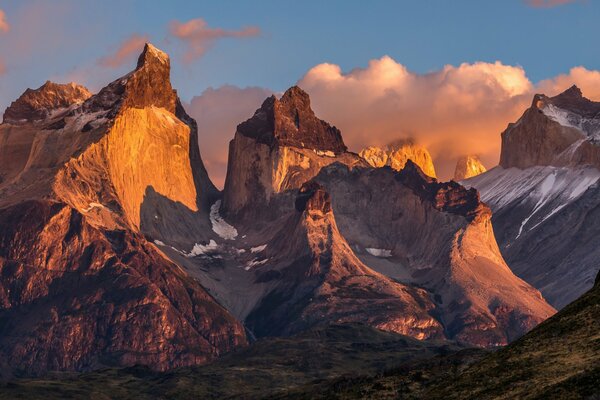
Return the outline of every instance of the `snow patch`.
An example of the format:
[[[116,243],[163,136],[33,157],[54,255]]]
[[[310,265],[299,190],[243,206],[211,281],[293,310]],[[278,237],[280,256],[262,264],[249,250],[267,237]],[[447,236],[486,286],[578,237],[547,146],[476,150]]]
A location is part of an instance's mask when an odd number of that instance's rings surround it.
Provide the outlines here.
[[[329,150],[325,151],[321,150],[313,150],[318,156],[322,156],[334,158],[336,157],[334,152]]]
[[[81,211],[86,213],[90,211],[95,208],[105,208],[105,206],[99,203],[94,202],[90,202],[92,203],[89,203],[88,207]]]
[[[269,259],[265,259],[261,260],[254,259],[254,260],[249,261],[244,268],[247,271],[252,268],[257,266],[265,264]]]
[[[229,224],[220,216],[219,212],[221,204],[221,200],[217,200],[211,207],[210,212],[210,219],[212,226],[213,231],[220,237],[227,240],[235,240],[238,234],[237,230],[233,226]]]
[[[167,245],[163,242],[159,240],[154,240],[154,243],[161,246],[165,246]]]
[[[197,243],[195,244],[190,252],[184,255],[189,258],[200,255],[204,255],[208,253],[214,252],[218,247],[217,243],[213,240],[209,240],[211,241],[206,245],[204,245]]]
[[[392,250],[373,248],[366,248],[366,251],[372,255],[376,257],[378,257],[387,258],[392,256],[391,251]]]
[[[267,246],[267,244],[266,244],[250,248],[251,253],[257,253],[263,251]]]

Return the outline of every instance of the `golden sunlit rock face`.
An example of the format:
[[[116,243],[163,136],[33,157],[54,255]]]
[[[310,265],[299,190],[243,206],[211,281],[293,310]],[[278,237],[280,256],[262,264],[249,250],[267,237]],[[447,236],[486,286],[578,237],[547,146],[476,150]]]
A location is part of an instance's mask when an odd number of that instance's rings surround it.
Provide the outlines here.
[[[456,165],[454,176],[454,181],[459,181],[473,177],[483,173],[487,170],[481,162],[477,156],[464,156],[459,158]]]
[[[185,114],[169,81],[170,63],[167,54],[147,44],[134,71],[113,82],[91,97],[86,89],[73,85],[46,84],[36,91],[29,91],[11,106],[8,119],[0,127],[0,272],[11,276],[0,282],[0,314],[14,322],[0,339],[0,359],[10,359],[13,367],[29,374],[39,374],[51,370],[82,370],[104,365],[125,366],[142,364],[157,370],[204,363],[247,342],[243,326],[211,297],[200,284],[172,262],[150,242],[148,232],[158,233],[151,220],[164,227],[163,234],[175,238],[195,236],[199,230],[209,237],[208,203],[215,190],[207,175],[199,155],[195,122]]]
[[[106,138],[107,153],[111,180],[126,214],[133,225],[138,228],[140,224],[140,210],[147,188],[151,187],[159,194],[174,202],[180,202],[192,211],[197,211],[196,198],[196,190],[192,174],[189,152],[190,129],[172,113],[162,108],[148,107],[142,109],[132,108],[126,110],[118,116]]]
[[[367,161],[371,166],[376,167],[390,166],[393,169],[398,171],[405,167],[407,160],[411,160],[420,167],[425,174],[436,179],[436,174],[432,158],[426,148],[417,145],[411,140],[401,140],[392,143],[383,149],[378,147],[371,146],[362,150],[359,155]]]

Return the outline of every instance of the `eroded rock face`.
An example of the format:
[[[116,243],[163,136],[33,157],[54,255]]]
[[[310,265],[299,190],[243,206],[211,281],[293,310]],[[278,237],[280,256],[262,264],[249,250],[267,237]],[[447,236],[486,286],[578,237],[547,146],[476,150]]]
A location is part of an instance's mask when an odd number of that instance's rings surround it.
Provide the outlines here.
[[[484,173],[486,169],[477,156],[463,156],[457,160],[454,176],[454,180],[458,182],[478,175]]]
[[[426,148],[417,145],[411,140],[400,140],[390,144],[383,149],[376,147],[369,147],[362,150],[359,155],[367,161],[371,166],[379,168],[385,166],[389,166],[393,169],[399,171],[404,168],[407,161],[410,160],[419,166],[424,173],[431,177],[436,178],[436,174],[432,159]]]
[[[347,152],[339,131],[328,123],[317,118],[311,108],[308,95],[298,87],[294,86],[286,91],[281,98],[269,97],[255,113],[253,117],[239,125],[234,137],[230,143],[227,175],[225,183],[223,205],[224,213],[230,217],[239,219],[248,213],[256,216],[256,212],[270,201],[273,195],[289,189],[296,189],[317,174],[322,167],[336,161],[351,165],[367,165],[357,154]]]
[[[339,231],[362,262],[379,272],[408,285],[424,288],[429,292],[436,306],[434,315],[444,324],[446,337],[479,346],[494,346],[509,343],[554,313],[554,309],[546,303],[538,291],[514,275],[504,261],[496,243],[490,219],[491,215],[489,208],[479,201],[477,190],[468,190],[454,182],[440,183],[422,173],[416,165],[409,161],[404,169],[398,173],[388,168],[367,169],[359,168],[351,170],[340,164],[334,164],[323,169],[315,179],[331,196]]]
[[[122,366],[142,364],[158,370],[206,362],[245,342],[244,329],[193,280],[184,274],[141,237],[127,230],[101,230],[89,225],[85,216],[66,205],[49,201],[29,201],[0,211],[0,320],[4,321],[0,337],[0,355],[5,360],[10,360],[10,368],[21,373],[37,375],[53,370],[87,370],[105,366]]]
[[[600,168],[600,149],[598,145],[600,138],[600,103],[591,101],[583,97],[578,87],[574,86],[564,92],[551,98],[541,94],[535,95],[531,106],[516,123],[511,123],[502,134],[502,145],[500,165],[505,168],[515,167],[523,169],[534,166],[571,166],[592,165]]]
[[[443,338],[443,327],[431,314],[435,306],[425,291],[398,283],[370,269],[357,258],[337,229],[329,194],[317,182],[309,182],[300,189],[295,202],[296,208],[265,250],[268,263],[257,271],[259,280],[271,282],[271,289],[246,319],[247,326],[257,335],[287,335],[311,328],[332,323],[360,323],[422,339]]]
[[[5,110],[3,119],[4,123],[10,123],[14,124],[38,121],[45,119],[54,111],[82,103],[92,95],[85,87],[74,83],[64,84],[59,84],[48,81],[37,89],[28,89],[15,101]]]
[[[480,191],[483,200],[493,209],[493,226],[502,253],[515,273],[540,290],[553,306],[560,309],[592,287],[598,268],[599,247],[597,223],[599,168],[600,103],[585,99],[578,88],[574,86],[552,99],[544,95],[535,95],[531,106],[515,124],[511,124],[502,135],[501,165],[462,183]]]
[[[14,368],[29,374],[40,374],[52,370],[84,370],[106,365],[119,366],[141,364],[160,370],[205,362],[246,342],[244,328],[193,279],[148,241],[168,237],[175,245],[206,241],[217,235],[210,229],[209,208],[218,193],[208,178],[198,151],[196,124],[184,111],[169,81],[169,60],[167,54],[147,44],[135,70],[111,83],[97,94],[37,121],[0,125],[0,154],[9,156],[8,160],[0,159],[0,243],[1,294],[0,318],[11,322],[4,324],[0,350]]]

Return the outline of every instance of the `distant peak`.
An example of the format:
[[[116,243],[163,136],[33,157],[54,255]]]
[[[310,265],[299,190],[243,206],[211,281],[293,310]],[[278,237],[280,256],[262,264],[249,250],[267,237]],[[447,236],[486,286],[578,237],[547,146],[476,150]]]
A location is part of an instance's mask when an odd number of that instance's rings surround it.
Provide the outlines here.
[[[161,64],[168,67],[170,66],[170,63],[168,54],[159,49],[150,43],[146,43],[143,50],[138,59],[137,65],[136,69],[139,69],[149,64]]]
[[[84,86],[73,83],[61,84],[52,82],[48,80],[43,85],[36,89],[28,89],[16,100],[7,108],[4,114],[4,122],[16,123],[37,121],[45,119],[53,110],[70,107],[71,105],[81,103],[93,95]]]
[[[575,85],[572,85],[572,86],[557,96],[554,97],[564,96],[582,98],[583,96],[581,89]]]

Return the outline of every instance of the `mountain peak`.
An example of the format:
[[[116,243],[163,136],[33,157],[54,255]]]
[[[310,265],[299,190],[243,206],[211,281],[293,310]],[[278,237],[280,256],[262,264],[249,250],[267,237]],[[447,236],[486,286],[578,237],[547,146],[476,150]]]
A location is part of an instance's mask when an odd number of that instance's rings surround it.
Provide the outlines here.
[[[410,160],[418,165],[424,173],[431,177],[437,177],[431,156],[426,148],[415,143],[414,139],[409,137],[398,139],[393,141],[383,148],[371,146],[360,151],[359,155],[364,159],[372,166],[377,168],[385,166],[389,166],[393,169],[399,171],[403,169],[407,161]]]
[[[237,131],[244,136],[255,139],[259,142],[271,146],[278,145],[324,151],[331,151],[336,154],[345,152],[347,148],[344,143],[339,130],[335,127],[317,117],[311,107],[309,95],[298,86],[293,86],[286,91],[279,100],[274,95],[267,98],[256,112],[253,117],[238,125]]]
[[[138,59],[136,70],[141,68],[147,65],[155,64],[159,64],[170,68],[170,60],[168,54],[159,49],[150,43],[146,43],[143,50]]]
[[[4,122],[12,123],[27,122],[32,122],[45,119],[52,111],[62,108],[66,108],[74,104],[82,103],[92,95],[86,87],[73,83],[61,84],[55,83],[48,80],[43,85],[36,89],[28,89],[16,100],[7,108],[4,114]]]
[[[473,177],[487,171],[481,162],[478,156],[474,155],[468,155],[460,157],[457,161],[454,176],[454,180],[458,182],[459,181]]]

